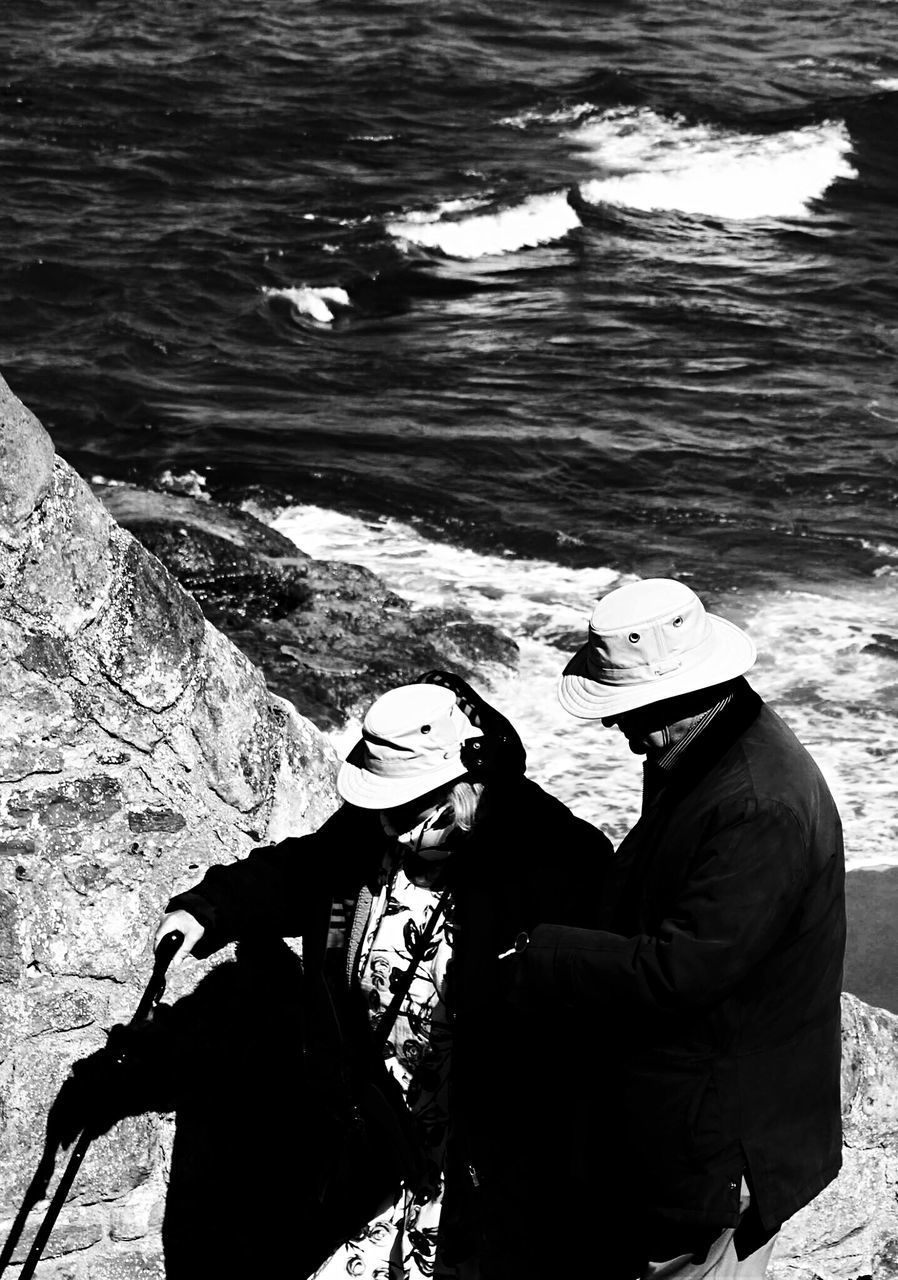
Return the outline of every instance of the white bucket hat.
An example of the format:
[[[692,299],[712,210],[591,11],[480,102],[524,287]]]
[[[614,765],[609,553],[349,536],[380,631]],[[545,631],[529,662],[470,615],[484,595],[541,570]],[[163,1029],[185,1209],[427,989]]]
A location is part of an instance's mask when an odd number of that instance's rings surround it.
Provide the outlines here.
[[[453,690],[434,684],[414,684],[393,689],[375,701],[364,718],[361,738],[342,765],[338,775],[337,789],[345,801],[365,809],[390,809],[407,803],[435,789],[464,777],[467,771],[461,760],[461,747],[466,740],[483,736],[459,708]]]
[[[564,709],[583,719],[603,719],[724,682],[746,673],[756,660],[755,644],[740,628],[720,617],[706,612],[697,595],[685,584],[669,579],[647,579],[615,589],[597,602],[589,624],[588,642],[570,659],[559,681],[558,696]]]

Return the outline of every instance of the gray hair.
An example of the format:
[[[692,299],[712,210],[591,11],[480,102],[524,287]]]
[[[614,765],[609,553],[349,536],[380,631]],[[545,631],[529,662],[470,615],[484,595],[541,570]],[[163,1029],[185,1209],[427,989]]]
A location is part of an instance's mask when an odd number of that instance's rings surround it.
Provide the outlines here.
[[[450,830],[470,831],[476,820],[484,788],[484,783],[461,780],[454,785],[447,796],[447,803],[451,805],[453,810],[453,822]]]

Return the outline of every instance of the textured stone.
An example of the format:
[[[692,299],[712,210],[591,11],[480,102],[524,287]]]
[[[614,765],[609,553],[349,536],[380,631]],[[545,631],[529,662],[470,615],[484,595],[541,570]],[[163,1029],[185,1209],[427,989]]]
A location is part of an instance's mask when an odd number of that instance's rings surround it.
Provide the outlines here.
[[[214,541],[198,541],[200,560],[204,559],[203,548],[215,546],[220,539],[252,556],[270,558],[301,556],[290,539],[238,507],[127,485],[100,485],[93,489],[120,525],[137,533],[138,528],[147,532],[147,539],[138,534],[140,541],[156,554],[155,537],[173,537],[172,549],[186,556],[184,564],[189,571],[193,562],[189,532],[194,529]],[[217,565],[206,560],[206,567],[214,573]],[[196,563],[197,578],[201,575],[202,565]]]
[[[4,1239],[39,1160],[46,1117],[73,1062],[101,1048],[109,1025],[129,1020],[150,974],[152,925],[175,886],[196,879],[213,862],[232,859],[266,838],[272,812],[288,813],[296,835],[318,826],[335,807],[333,750],[312,725],[286,712],[242,654],[207,624],[197,606],[160,564],[115,523],[80,479],[58,458],[50,482],[50,459],[29,490],[35,501],[0,511],[0,653],[0,779],[0,1239]],[[163,1274],[160,1240],[166,1120],[144,1106],[91,1145],[40,1273],[80,1280]],[[0,396],[5,448],[41,470],[40,430],[25,410]],[[174,997],[188,995],[205,967],[185,966],[169,979]],[[14,474],[6,465],[0,486]]]
[[[103,1235],[103,1226],[98,1214],[79,1210],[67,1209],[61,1213],[53,1232],[43,1251],[42,1257],[50,1259],[87,1249],[101,1240]],[[29,1224],[12,1256],[13,1264],[24,1263],[39,1225],[39,1218],[34,1222]]]
[[[109,1226],[110,1239],[117,1241],[134,1241],[144,1237],[149,1233],[151,1215],[155,1201],[147,1196],[131,1197],[128,1202],[117,1207],[110,1213]]]
[[[24,525],[51,487],[54,453],[52,441],[36,418],[13,394],[5,381],[0,376],[0,543],[16,547],[22,538]]]
[[[165,1266],[161,1248],[139,1247],[124,1247],[119,1249],[111,1250],[102,1257],[92,1258],[84,1275],[86,1280],[165,1280]]]
[[[104,822],[120,810],[121,787],[117,779],[103,775],[97,775],[64,782],[57,786],[42,786],[33,790],[13,792],[10,799],[10,808],[21,817],[28,815],[39,825],[51,829],[75,829],[85,824]]]
[[[281,561],[275,562],[231,540],[198,527],[154,521],[140,520],[130,524],[130,531],[151,550],[195,597],[209,620],[226,632],[248,622],[283,617],[309,602],[311,593],[299,568]],[[296,549],[292,548],[292,558],[296,558]]]
[[[171,706],[182,693],[195,670],[204,638],[204,621],[196,603],[182,591],[158,561],[145,553],[139,545],[130,538],[124,548],[116,585],[108,606],[94,626],[90,640],[102,667],[109,677],[141,706],[158,712]]]
[[[274,707],[280,714],[282,726],[281,753],[277,769],[275,793],[269,816],[268,839],[274,843],[310,826],[309,797],[288,783],[291,778],[304,775],[313,764],[318,752],[317,733],[309,721],[299,715],[293,705],[285,700],[273,699]],[[336,782],[337,763],[333,761],[333,778]]]
[[[271,689],[293,703],[299,711],[324,728],[339,725],[349,716],[360,715],[375,697],[396,684],[412,681],[426,670],[445,667],[473,680],[517,666],[515,641],[496,628],[474,621],[460,610],[415,609],[388,589],[374,573],[356,564],[312,560],[282,536],[241,511],[206,500],[146,492],[122,486],[98,490],[113,512],[154,551],[181,583],[195,593],[209,619],[222,630],[261,668]]]
[[[275,761],[275,746],[279,731],[275,718],[269,715],[269,696],[262,674],[219,633],[210,628],[205,655],[205,678],[190,719],[191,728],[207,766],[209,783],[222,799],[242,812],[253,810],[263,801],[269,788]]]
[[[151,1115],[126,1116],[111,1132],[95,1139],[79,1172],[77,1195],[84,1204],[105,1200],[145,1184],[159,1164],[159,1137],[156,1117]]]
[[[104,1015],[107,1002],[103,993],[87,989],[79,978],[46,978],[36,972],[29,988],[27,1035],[36,1036],[48,1032],[62,1032],[90,1027]]]
[[[0,718],[0,777],[9,781],[24,779],[33,774],[51,774],[61,769],[63,748],[77,738],[78,730],[72,716],[71,698],[52,677],[25,665],[26,655],[33,659],[34,651],[26,648],[20,656],[14,656],[12,647],[15,642],[12,629],[0,623],[0,703],[4,713]]]
[[[104,604],[115,575],[114,549],[111,541],[114,527],[108,514],[83,481],[62,462],[57,459],[51,491],[24,530],[27,535],[16,563],[10,569],[7,580],[10,598],[17,607],[45,626],[50,635],[74,635],[97,615]]]
[[[842,1092],[844,1137],[843,1168],[837,1179],[820,1196],[785,1225],[775,1251],[769,1280],[859,1280],[864,1276],[879,1280],[893,1280],[898,1228],[898,1016],[863,1004],[850,994],[842,997]]]
[[[131,831],[136,833],[155,832],[176,832],[182,830],[186,824],[184,817],[179,813],[164,808],[128,812],[128,823]]]

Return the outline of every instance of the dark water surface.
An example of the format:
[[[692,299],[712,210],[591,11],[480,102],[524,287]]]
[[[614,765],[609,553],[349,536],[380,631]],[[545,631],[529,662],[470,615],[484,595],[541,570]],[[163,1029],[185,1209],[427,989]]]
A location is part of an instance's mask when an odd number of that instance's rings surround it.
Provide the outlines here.
[[[732,606],[774,656],[760,678],[811,727],[827,716],[824,743],[865,834],[883,848],[895,832],[894,797],[870,751],[895,764],[898,642],[894,632],[898,473],[898,8],[889,0],[788,2],[475,3],[165,0],[140,8],[113,1],[7,0],[0,39],[0,369],[81,472],[145,483],[187,471],[206,492],[256,496],[320,551],[394,567],[412,596],[461,593],[539,645],[618,572],[685,574]],[[559,772],[573,763],[538,718],[532,729]],[[548,681],[549,661],[543,648],[524,657]]]
[[[892,4],[526,3],[503,7],[454,3],[158,3],[141,10],[107,0],[81,5],[13,0],[5,12],[0,154],[6,223],[0,259],[3,370],[80,469],[135,479],[192,467],[216,483],[258,483],[323,505],[424,518],[458,541],[647,571],[661,563],[717,571],[721,553],[743,573],[864,573],[874,566],[864,542],[890,540],[896,489],[896,163],[898,110],[898,12]],[[467,229],[464,258],[403,239],[395,225],[458,200],[481,202],[494,227],[477,227],[473,210],[452,211],[439,222]],[[297,299],[263,290],[345,289],[349,302],[322,323]],[[514,213],[538,196],[547,200],[531,227],[540,244],[516,245]],[[588,184],[623,176],[620,189],[589,198]],[[627,181],[637,197],[655,207],[628,207]]]

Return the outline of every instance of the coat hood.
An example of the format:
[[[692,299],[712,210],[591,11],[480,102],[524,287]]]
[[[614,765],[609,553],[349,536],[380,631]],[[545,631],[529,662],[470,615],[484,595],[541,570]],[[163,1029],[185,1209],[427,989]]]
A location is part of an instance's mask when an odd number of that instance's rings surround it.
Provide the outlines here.
[[[463,679],[454,673],[440,670],[432,670],[418,677],[417,683],[439,685],[451,690],[455,695],[458,706],[476,728],[480,729],[482,736],[466,743],[462,753],[462,761],[472,779],[492,782],[521,780],[526,771],[526,752],[520,737],[508,719],[491,705]]]

